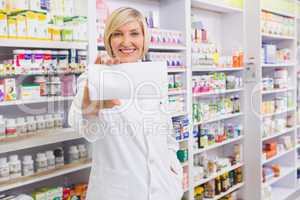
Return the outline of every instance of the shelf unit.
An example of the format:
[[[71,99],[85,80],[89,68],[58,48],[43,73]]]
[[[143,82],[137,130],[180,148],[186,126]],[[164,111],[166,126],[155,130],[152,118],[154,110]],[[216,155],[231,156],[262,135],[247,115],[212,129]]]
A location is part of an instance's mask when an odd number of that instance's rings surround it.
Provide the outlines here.
[[[202,27],[207,28],[210,41],[216,43],[217,48],[221,55],[229,55],[236,46],[232,45],[238,45],[242,49],[244,48],[243,29],[242,29],[244,22],[243,13],[244,13],[243,9],[228,6],[216,1],[198,0],[191,0],[191,13],[194,19],[201,21]],[[219,90],[210,92],[196,93],[192,94],[192,106],[198,99],[200,103],[203,100],[210,99],[212,100],[221,97],[239,96],[241,103],[241,110],[237,113],[230,113],[226,114],[222,113],[214,117],[200,120],[201,121],[194,121],[191,128],[193,131],[210,124],[223,124],[235,123],[244,126],[244,88],[236,88],[238,89]],[[244,132],[241,136],[210,145],[204,148],[194,149],[193,144],[194,138],[191,139],[190,150],[194,156],[205,154],[215,156],[223,157],[231,153],[231,148],[236,144],[243,146],[244,140]],[[193,62],[191,65],[192,73],[190,77],[215,73],[224,73],[227,75],[233,75],[239,77],[243,77],[244,67],[218,67],[210,65],[193,65]],[[194,182],[191,183],[189,199],[194,199],[193,192],[194,188],[225,173],[237,168],[244,168],[243,159],[242,159],[241,163],[222,170],[211,177]],[[244,198],[243,191],[244,183],[241,183],[229,189],[229,190],[214,197],[213,200],[218,200],[236,190],[239,198]],[[198,168],[192,168],[190,175],[190,180],[192,181],[197,172],[195,170]],[[235,30],[230,30],[234,28]],[[236,27],[241,27],[240,29]]]
[[[291,200],[296,198],[291,196],[296,190],[296,151],[297,137],[296,133],[297,131],[295,122],[290,126],[285,125],[285,129],[280,128],[280,131],[270,131],[269,120],[277,121],[281,119],[287,119],[288,116],[296,118],[296,90],[295,88],[297,79],[296,60],[297,51],[296,47],[296,12],[277,11],[269,7],[277,7],[266,0],[256,0],[254,1],[245,1],[245,25],[246,43],[247,45],[245,59],[249,61],[246,67],[246,105],[251,105],[246,108],[246,130],[245,143],[245,162],[246,178],[247,182],[257,187],[245,187],[245,199],[252,199],[263,200],[269,198],[264,196],[266,190],[271,190],[272,194],[269,200]],[[293,21],[295,25],[292,27],[294,31],[294,35],[290,36],[284,36],[273,34],[267,34],[262,32],[265,24],[262,18],[261,11],[267,11],[279,16],[288,17]],[[263,46],[267,44],[276,45],[277,49],[281,49],[285,48],[291,50],[291,57],[289,62],[280,62],[266,65],[266,61],[261,58],[264,53]],[[289,78],[288,88],[282,89],[262,90],[263,78],[273,77],[276,69],[286,70]],[[272,142],[281,143],[282,137],[289,137],[293,147],[280,152],[266,160],[264,159],[263,152],[266,144]],[[283,96],[289,96],[291,105],[281,110],[266,114],[262,113],[264,101],[271,101]],[[280,176],[263,183],[263,167],[270,167],[273,165],[281,165]],[[275,5],[285,1],[274,1]],[[296,1],[289,1],[291,3],[295,5]]]
[[[66,123],[70,104],[74,97],[70,96],[63,97],[61,96],[49,96],[36,99],[28,100],[22,100],[6,101],[0,102],[0,114],[7,118],[13,118],[29,116],[42,115],[50,113],[64,113],[64,123],[62,128],[45,129],[11,138],[0,139],[0,157],[7,157],[14,154],[18,155],[21,161],[23,155],[31,155],[35,160],[35,155],[40,151],[52,150],[58,147],[62,147],[66,149],[71,144],[79,144],[86,143],[89,152],[91,147],[75,130],[68,128],[68,124]],[[49,181],[58,186],[62,184],[62,178],[73,183],[73,176],[82,171],[88,171],[91,166],[91,159],[87,161],[82,161],[75,164],[66,164],[62,167],[58,167],[54,170],[50,170],[25,177],[18,178],[0,182],[0,190],[1,194],[9,194],[14,193],[16,194],[30,192],[41,187]],[[43,40],[23,39],[1,38],[0,43],[1,60],[12,58],[12,50],[16,49],[49,50],[69,50],[74,53],[77,50],[87,50],[88,46],[88,42],[78,41],[59,41]],[[3,74],[2,68],[0,79],[11,78],[16,79],[17,88],[20,80],[31,82],[32,76],[52,76],[70,74],[78,76],[83,72],[71,72],[69,71],[54,73]],[[74,1],[76,15],[87,16],[87,6],[86,1]],[[89,177],[83,173],[81,177],[83,182],[88,182]]]

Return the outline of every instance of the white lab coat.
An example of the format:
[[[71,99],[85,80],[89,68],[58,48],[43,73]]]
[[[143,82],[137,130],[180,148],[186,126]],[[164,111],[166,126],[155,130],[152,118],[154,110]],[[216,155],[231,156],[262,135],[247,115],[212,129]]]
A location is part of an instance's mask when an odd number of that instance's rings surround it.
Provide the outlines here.
[[[93,142],[93,160],[87,196],[87,200],[180,200],[183,194],[182,185],[182,168],[176,156],[176,152],[178,148],[178,144],[172,136],[172,125],[171,118],[162,112],[155,113],[141,114],[135,106],[131,104],[127,109],[121,110],[129,102],[121,99],[121,106],[117,106],[111,109],[104,109],[99,112],[99,117],[92,119],[83,119],[81,112],[81,105],[83,94],[83,84],[87,77],[86,72],[79,77],[78,92],[71,106],[69,114],[69,124],[75,128],[89,140]],[[148,110],[157,109],[163,102],[148,100],[138,101],[140,108]],[[176,172],[174,173],[171,168]]]

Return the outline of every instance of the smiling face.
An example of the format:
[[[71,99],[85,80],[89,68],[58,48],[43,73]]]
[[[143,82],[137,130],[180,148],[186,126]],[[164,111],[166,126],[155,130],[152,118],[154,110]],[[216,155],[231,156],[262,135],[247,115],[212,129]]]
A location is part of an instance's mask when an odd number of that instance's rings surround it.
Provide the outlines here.
[[[144,45],[144,34],[140,23],[136,20],[135,21],[129,22],[123,25],[116,30],[111,34],[110,43],[111,47],[114,57],[120,59],[120,62],[123,63],[136,62],[140,59],[142,58]]]

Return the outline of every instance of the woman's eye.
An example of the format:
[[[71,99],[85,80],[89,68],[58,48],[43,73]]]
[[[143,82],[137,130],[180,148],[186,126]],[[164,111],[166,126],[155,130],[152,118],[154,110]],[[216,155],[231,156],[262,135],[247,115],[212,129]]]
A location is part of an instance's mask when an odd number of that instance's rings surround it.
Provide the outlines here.
[[[117,32],[113,33],[112,34],[113,37],[117,37],[121,36],[121,33]]]
[[[134,36],[139,36],[141,34],[138,32],[132,32],[131,35]]]

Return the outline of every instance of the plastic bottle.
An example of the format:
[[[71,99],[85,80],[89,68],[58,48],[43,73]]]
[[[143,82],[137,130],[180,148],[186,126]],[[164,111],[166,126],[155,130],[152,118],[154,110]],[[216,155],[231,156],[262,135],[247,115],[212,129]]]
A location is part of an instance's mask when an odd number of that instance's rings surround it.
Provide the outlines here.
[[[36,169],[37,172],[42,172],[46,170],[47,170],[48,167],[48,163],[47,158],[45,153],[38,153],[35,161]]]
[[[0,139],[2,139],[6,137],[6,126],[5,121],[2,115],[0,115]]]
[[[18,136],[22,136],[27,134],[27,123],[26,125],[25,119],[24,117],[21,117],[17,118],[17,132]]]
[[[22,176],[21,171],[21,163],[19,159],[18,160],[18,155],[12,155],[10,156],[9,157],[9,164],[10,178],[16,178]]]
[[[59,167],[64,166],[64,152],[62,148],[61,147],[54,150],[55,159],[55,163],[56,167]]]
[[[31,155],[26,155],[23,157],[22,168],[22,172],[23,176],[29,176],[34,174],[34,163]]]
[[[40,96],[46,96],[47,94],[47,89],[46,78],[43,76],[36,76],[34,82],[34,83],[39,84],[40,88]]]
[[[45,115],[46,128],[50,128],[48,129],[54,128],[54,119],[52,115],[50,114],[46,114],[48,115]]]
[[[9,162],[8,164],[7,159],[5,156],[4,158],[0,158],[0,181],[4,181],[9,180],[10,171],[9,166]]]
[[[46,151],[47,163],[48,166],[47,167],[48,170],[55,169],[55,157],[53,151]]]
[[[6,137],[13,138],[11,137],[16,137],[17,135],[17,127],[16,120],[14,119],[7,119],[6,122]]]
[[[37,126],[37,130],[41,130],[46,128],[46,122],[43,115],[40,115],[35,117],[36,119]]]
[[[56,113],[58,114],[54,114],[54,126],[57,128],[62,128],[63,126],[64,117],[63,119],[63,113]]]
[[[79,160],[79,152],[77,146],[70,146],[68,153],[69,157],[69,163],[71,163],[78,162]]]
[[[79,156],[80,160],[86,160],[88,157],[88,153],[86,148],[85,145],[81,144],[82,145],[78,145]]]
[[[32,132],[31,133],[37,130],[37,126],[36,121],[35,121],[33,116],[29,116],[25,119],[27,119],[27,128],[28,132]]]

